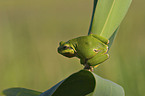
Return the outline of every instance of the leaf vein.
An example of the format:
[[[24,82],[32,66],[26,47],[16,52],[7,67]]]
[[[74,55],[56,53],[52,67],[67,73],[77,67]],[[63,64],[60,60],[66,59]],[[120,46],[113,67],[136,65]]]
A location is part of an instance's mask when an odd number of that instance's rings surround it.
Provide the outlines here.
[[[113,8],[115,4],[115,1],[117,0],[114,0],[112,4],[112,6],[110,10],[107,18],[103,28],[100,34],[101,36],[103,34],[106,26],[108,22],[110,16]]]

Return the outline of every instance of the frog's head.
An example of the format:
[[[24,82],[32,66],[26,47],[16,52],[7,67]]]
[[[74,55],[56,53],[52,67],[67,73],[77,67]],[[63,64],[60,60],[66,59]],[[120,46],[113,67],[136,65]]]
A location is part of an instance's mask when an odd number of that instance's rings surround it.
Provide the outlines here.
[[[62,41],[60,43],[59,42],[58,53],[62,54],[62,55],[70,58],[76,56],[76,53],[74,48],[73,50],[73,45],[71,43]]]

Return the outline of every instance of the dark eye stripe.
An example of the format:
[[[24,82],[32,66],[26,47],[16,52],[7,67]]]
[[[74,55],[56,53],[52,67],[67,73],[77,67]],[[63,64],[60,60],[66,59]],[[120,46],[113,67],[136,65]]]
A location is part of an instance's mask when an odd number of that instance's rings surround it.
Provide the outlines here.
[[[73,49],[71,47],[67,46],[63,46],[63,49]]]
[[[67,46],[63,46],[63,49],[66,49],[64,50],[69,49],[74,49],[72,48]]]
[[[63,46],[63,49],[67,49],[68,47],[67,46]]]

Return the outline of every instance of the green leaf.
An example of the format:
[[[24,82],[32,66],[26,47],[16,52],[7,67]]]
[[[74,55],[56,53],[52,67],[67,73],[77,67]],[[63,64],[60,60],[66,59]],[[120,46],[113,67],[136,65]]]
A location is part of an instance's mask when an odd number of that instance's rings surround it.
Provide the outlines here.
[[[94,75],[96,82],[96,86],[92,95],[90,96],[125,96],[124,89],[119,85],[109,80],[103,78],[93,73],[92,74]]]
[[[111,46],[113,42],[113,41],[115,38],[119,28],[118,27],[109,39],[108,49],[109,47],[109,50]]]
[[[61,84],[56,90],[55,88],[55,92],[53,94],[49,95],[49,93],[47,92],[41,93],[43,94],[39,96],[83,96],[84,96],[92,92],[93,92],[93,91],[95,87],[95,81],[94,77],[92,73],[86,70],[82,70],[78,72],[73,74],[64,80]],[[57,85],[56,83],[55,87]]]
[[[95,86],[95,81],[93,75],[91,74],[92,73],[86,70],[82,70],[78,72],[73,74],[64,81],[60,86],[54,93],[53,96],[84,96],[90,93],[91,91],[92,93]]]
[[[117,84],[110,81],[106,79],[104,79],[89,71],[85,70],[82,70],[78,72],[73,74],[67,78],[62,82],[62,81],[55,85],[56,87],[59,83],[59,86],[56,88],[58,89],[52,90],[53,94],[49,94],[50,90],[49,88],[49,92],[47,91],[41,94],[40,96],[124,96],[124,91],[122,87]],[[51,90],[53,88],[52,86]]]
[[[93,10],[92,15],[90,26],[88,34],[88,36],[91,32],[92,24],[93,20],[96,7],[96,6],[98,2],[98,0],[94,0]]]
[[[125,15],[130,5],[132,0],[99,0],[96,8],[95,13],[93,20],[91,31],[91,33],[101,35],[99,36],[107,37],[105,38],[109,39],[115,31],[119,26]]]
[[[4,89],[3,94],[6,96],[38,96],[42,93],[37,91],[36,91],[24,88],[10,88],[5,90]]]
[[[62,81],[58,83],[54,86],[48,90],[46,91],[39,95],[42,96],[51,96],[62,83],[63,82],[65,81],[63,79]]]

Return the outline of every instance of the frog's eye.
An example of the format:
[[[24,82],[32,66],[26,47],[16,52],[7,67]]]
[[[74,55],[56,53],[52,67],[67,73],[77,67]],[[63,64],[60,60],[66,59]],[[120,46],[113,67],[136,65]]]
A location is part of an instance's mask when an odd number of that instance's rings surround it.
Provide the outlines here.
[[[67,46],[63,46],[63,50],[64,49],[70,48]]]

